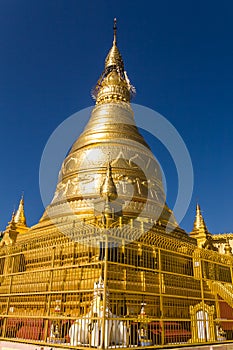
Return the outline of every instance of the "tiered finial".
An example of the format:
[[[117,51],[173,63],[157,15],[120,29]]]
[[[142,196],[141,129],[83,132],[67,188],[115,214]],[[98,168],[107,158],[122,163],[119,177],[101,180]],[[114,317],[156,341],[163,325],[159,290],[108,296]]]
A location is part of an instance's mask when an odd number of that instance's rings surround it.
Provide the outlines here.
[[[105,68],[115,66],[116,69],[117,67],[118,72],[122,74],[124,73],[124,63],[120,53],[117,47],[117,22],[116,18],[114,18],[113,33],[113,45],[108,54],[105,60]]]
[[[126,73],[124,69],[124,63],[120,53],[117,46],[117,29],[116,18],[114,18],[113,33],[113,44],[105,60],[105,68],[100,78],[97,83],[96,87],[92,91],[92,95],[97,104],[114,102],[116,101],[129,102],[136,91],[134,87],[131,85]]]
[[[15,217],[15,222],[17,225],[26,226],[27,226],[26,223],[26,219],[24,209],[24,195],[23,193],[20,201],[19,206],[16,212]]]

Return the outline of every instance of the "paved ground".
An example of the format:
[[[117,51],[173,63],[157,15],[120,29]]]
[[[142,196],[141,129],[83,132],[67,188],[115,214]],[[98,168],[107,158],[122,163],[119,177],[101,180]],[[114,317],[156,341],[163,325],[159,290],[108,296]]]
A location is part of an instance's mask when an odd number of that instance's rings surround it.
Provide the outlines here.
[[[0,350],[68,350],[68,348],[52,347],[33,345],[32,344],[16,343],[12,342],[0,341]],[[196,346],[171,348],[167,348],[167,350],[170,349],[175,350],[233,350],[233,343],[228,343],[224,344],[212,345]],[[163,350],[166,350],[164,347]],[[132,348],[135,349],[137,348]]]
[[[178,348],[172,348],[172,350],[205,350],[233,350],[233,343],[229,343],[225,344],[212,345],[198,346],[182,347]],[[171,350],[171,348],[169,349]],[[164,348],[163,350],[165,350]]]
[[[10,342],[0,341],[0,350],[64,350],[64,348],[54,348],[50,346],[49,347],[45,346],[41,346],[29,344],[19,343]],[[66,350],[68,350],[67,347]]]

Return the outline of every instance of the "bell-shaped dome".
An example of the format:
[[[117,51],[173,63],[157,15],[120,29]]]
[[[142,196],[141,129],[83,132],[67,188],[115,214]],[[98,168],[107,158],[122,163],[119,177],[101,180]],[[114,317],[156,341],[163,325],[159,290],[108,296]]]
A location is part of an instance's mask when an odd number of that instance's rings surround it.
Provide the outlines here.
[[[87,219],[95,215],[95,205],[103,195],[107,185],[111,187],[111,200],[116,199],[122,206],[121,210],[123,217],[134,218],[140,217],[155,221],[159,219],[167,223],[172,213],[165,204],[165,198],[160,167],[146,142],[135,125],[134,116],[130,103],[132,87],[125,72],[122,58],[116,44],[116,31],[114,28],[114,37],[113,46],[106,59],[104,72],[98,82],[95,91],[96,104],[92,112],[90,119],[83,132],[73,145],[62,166],[55,194],[52,202],[48,207],[41,220],[43,222],[49,219],[57,220],[74,214],[80,219]],[[111,163],[111,178],[108,170]]]

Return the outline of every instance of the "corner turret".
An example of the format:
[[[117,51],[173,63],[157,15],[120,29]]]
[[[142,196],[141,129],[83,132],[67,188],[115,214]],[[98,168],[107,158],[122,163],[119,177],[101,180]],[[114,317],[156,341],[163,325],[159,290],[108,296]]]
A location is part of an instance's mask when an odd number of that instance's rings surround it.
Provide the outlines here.
[[[26,233],[29,229],[28,225],[27,227],[25,212],[24,207],[24,196],[22,195],[18,208],[15,214],[15,218],[14,219],[17,231],[20,233]]]
[[[199,204],[197,204],[196,209],[196,215],[192,232],[189,235],[197,240],[197,244],[199,248],[204,248],[217,251],[216,250],[218,249],[213,245],[213,241],[211,233],[209,232],[203,217],[202,214],[201,209]]]
[[[15,219],[15,213],[13,210],[11,221],[9,222],[3,235],[3,237],[0,243],[0,247],[6,245],[6,246],[14,244],[16,241],[18,233],[16,228]]]

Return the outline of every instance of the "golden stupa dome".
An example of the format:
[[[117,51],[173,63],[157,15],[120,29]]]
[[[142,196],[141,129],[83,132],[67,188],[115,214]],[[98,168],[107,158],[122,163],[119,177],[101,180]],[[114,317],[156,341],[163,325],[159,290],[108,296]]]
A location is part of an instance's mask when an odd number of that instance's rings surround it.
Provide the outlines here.
[[[55,220],[61,220],[75,214],[78,219],[87,219],[96,214],[95,206],[107,192],[104,186],[108,184],[111,188],[109,196],[110,201],[116,199],[122,206],[122,216],[130,218],[140,217],[155,221],[159,219],[168,222],[171,212],[165,203],[165,198],[160,167],[146,142],[135,125],[134,114],[130,104],[133,89],[125,72],[122,58],[116,44],[116,26],[114,26],[114,36],[113,45],[106,59],[104,71],[101,76],[94,91],[96,104],[92,111],[90,119],[83,132],[73,145],[62,165],[56,190],[52,202],[47,208],[41,220],[43,222],[49,219]],[[108,170],[110,165],[111,175]]]

